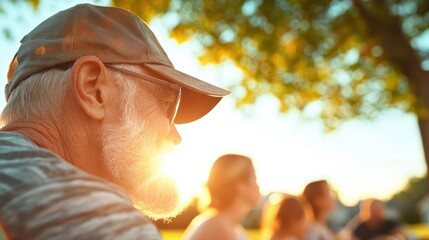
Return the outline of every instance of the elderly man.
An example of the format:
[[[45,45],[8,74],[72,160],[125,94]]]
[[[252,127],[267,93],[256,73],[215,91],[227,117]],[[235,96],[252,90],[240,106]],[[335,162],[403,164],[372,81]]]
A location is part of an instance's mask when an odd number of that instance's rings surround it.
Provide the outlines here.
[[[159,168],[163,153],[182,140],[174,124],[187,123],[200,118],[210,111],[228,91],[214,86],[176,70],[148,26],[135,15],[122,9],[82,4],[58,13],[42,23],[22,39],[22,44],[10,66],[6,91],[7,104],[2,114],[2,120],[5,125],[0,133],[0,228],[5,238],[18,239],[160,239],[159,231],[141,213],[153,218],[164,218],[174,216],[178,211],[178,193],[171,179],[160,173]]]

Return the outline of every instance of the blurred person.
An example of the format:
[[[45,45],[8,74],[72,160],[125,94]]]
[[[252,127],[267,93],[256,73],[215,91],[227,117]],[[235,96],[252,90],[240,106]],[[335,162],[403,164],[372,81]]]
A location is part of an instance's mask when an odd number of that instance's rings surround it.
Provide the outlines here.
[[[354,230],[361,222],[359,215],[357,215],[348,220],[348,221],[344,227],[339,231],[337,235],[336,234],[337,239],[344,240],[348,240],[352,239],[352,235]]]
[[[161,239],[159,232],[146,216],[153,218],[168,218],[176,215],[180,210],[178,191],[173,181],[160,170],[164,153],[182,140],[174,124],[191,122],[200,118],[210,111],[229,92],[176,70],[149,27],[135,14],[119,8],[80,4],[55,14],[36,27],[21,40],[21,46],[10,65],[5,93],[7,104],[1,115],[4,126],[0,132],[0,233],[12,239]]]
[[[334,199],[332,196],[329,184],[326,180],[318,180],[310,183],[306,185],[302,194],[306,210],[307,217],[309,221],[308,233],[306,239],[311,240],[329,240],[334,239],[334,235],[327,225],[327,219],[329,214],[334,208]]]
[[[262,219],[263,219],[262,225],[263,239],[278,240],[301,240],[305,239],[307,232],[307,221],[306,221],[304,208],[300,200],[296,197],[289,195],[282,195],[280,200],[269,201],[264,209],[263,215]]]
[[[387,219],[385,215],[384,208],[384,202],[380,200],[376,199],[368,199],[361,202],[359,214],[360,222],[357,226],[353,231],[352,238],[354,240],[384,239],[405,239],[400,224],[396,221]]]
[[[183,239],[190,240],[236,240],[247,239],[245,231],[240,222],[245,215],[253,208],[257,206],[260,200],[259,186],[257,184],[255,171],[251,159],[242,155],[228,154],[222,156],[215,161],[211,168],[206,186],[210,196],[210,205],[208,209],[193,220],[185,231]]]

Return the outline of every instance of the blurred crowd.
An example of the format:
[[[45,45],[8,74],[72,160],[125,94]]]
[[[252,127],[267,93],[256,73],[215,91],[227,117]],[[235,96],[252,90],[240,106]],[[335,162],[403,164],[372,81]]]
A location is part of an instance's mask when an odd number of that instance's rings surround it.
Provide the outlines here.
[[[327,180],[318,180],[307,184],[300,195],[296,196],[284,193],[278,193],[272,194],[264,205],[261,221],[260,234],[260,239],[281,240],[329,240],[333,239],[346,240],[407,239],[400,223],[387,217],[384,210],[384,202],[378,199],[366,199],[361,201],[358,215],[349,221],[341,231],[335,231],[328,226],[328,216],[335,208],[336,199]],[[217,159],[213,165],[207,181],[207,187],[211,201],[209,207],[192,221],[184,233],[184,240],[215,239],[241,239],[249,239],[240,222],[246,214],[260,203],[260,195],[254,167],[250,158],[240,155],[228,154]]]

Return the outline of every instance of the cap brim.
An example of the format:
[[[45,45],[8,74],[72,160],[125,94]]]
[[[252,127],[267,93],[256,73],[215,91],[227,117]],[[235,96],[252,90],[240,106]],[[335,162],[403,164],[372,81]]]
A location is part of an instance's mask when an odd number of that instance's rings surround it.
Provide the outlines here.
[[[169,66],[157,64],[144,64],[144,66],[160,75],[169,81],[177,84],[182,87],[182,96],[179,108],[174,122],[177,124],[182,124],[191,122],[199,119],[211,111],[224,96],[228,95],[230,91],[224,89],[213,85],[179,71]]]

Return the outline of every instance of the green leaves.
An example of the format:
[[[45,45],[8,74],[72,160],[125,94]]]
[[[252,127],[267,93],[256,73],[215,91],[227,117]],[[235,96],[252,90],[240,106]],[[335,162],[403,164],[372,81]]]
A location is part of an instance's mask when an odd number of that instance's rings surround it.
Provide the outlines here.
[[[37,9],[39,5],[40,1],[38,0],[28,0],[31,5],[32,5],[34,9]]]
[[[133,0],[112,0],[112,4],[115,6],[130,10],[141,17],[144,21],[149,21],[154,17],[161,14],[166,13],[169,8],[170,4],[170,0],[145,1]]]
[[[397,0],[363,1],[359,0],[347,1],[336,0],[306,1],[291,0],[279,1],[245,0],[171,0],[148,1],[127,0],[112,0],[112,5],[128,9],[139,15],[143,20],[148,21],[157,16],[170,16],[173,20],[170,35],[181,43],[191,38],[197,40],[203,47],[199,59],[202,64],[220,63],[230,60],[243,71],[243,78],[240,84],[228,86],[233,89],[239,86],[246,93],[238,95],[237,105],[242,106],[254,103],[260,95],[271,94],[279,99],[281,112],[287,112],[293,109],[301,110],[305,116],[305,108],[315,102],[320,103],[323,108],[316,117],[321,118],[329,128],[336,126],[345,120],[356,117],[370,118],[383,109],[394,107],[418,113],[422,116],[427,116],[426,112],[413,93],[409,82],[415,82],[408,59],[419,54],[419,49],[412,49],[410,41],[419,36],[428,28],[429,1]],[[27,0],[36,10],[39,5],[40,0]],[[10,29],[3,29],[4,36],[11,38]],[[412,65],[422,65],[417,57]]]
[[[202,44],[203,50],[199,58],[202,64],[219,63],[230,60],[243,71],[244,76],[239,86],[246,91],[237,100],[237,105],[241,106],[254,103],[261,95],[272,94],[280,101],[280,111],[287,112],[296,108],[305,114],[306,107],[316,102],[323,108],[316,117],[323,119],[328,130],[337,127],[342,121],[357,117],[371,118],[384,109],[394,107],[400,108],[406,111],[416,111],[416,99],[410,89],[407,76],[389,51],[388,40],[390,32],[382,27],[393,28],[407,19],[407,24],[403,25],[404,33],[411,39],[419,34],[427,23],[420,20],[429,11],[427,1],[413,1],[409,0],[395,1],[348,1],[332,0],[314,1],[206,0],[176,0],[142,4],[140,1],[112,1],[115,5],[128,8],[142,16],[143,19],[149,19],[158,14],[175,14],[180,21],[171,31],[171,36],[181,42],[191,38],[196,39]]]

